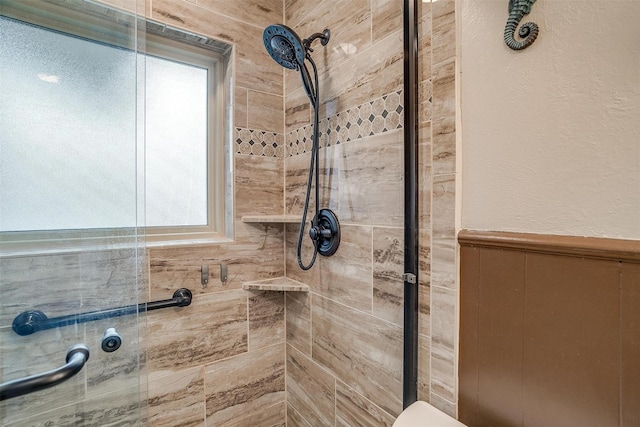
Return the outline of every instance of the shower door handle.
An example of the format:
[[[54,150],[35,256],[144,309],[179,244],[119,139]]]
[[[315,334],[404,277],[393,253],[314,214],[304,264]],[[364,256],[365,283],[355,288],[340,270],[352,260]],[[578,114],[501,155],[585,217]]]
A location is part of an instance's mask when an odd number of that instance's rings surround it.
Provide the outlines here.
[[[0,384],[0,401],[45,389],[59,384],[67,380],[80,372],[89,358],[89,348],[84,344],[77,344],[68,349],[66,357],[66,364],[58,368],[42,373],[10,381]]]

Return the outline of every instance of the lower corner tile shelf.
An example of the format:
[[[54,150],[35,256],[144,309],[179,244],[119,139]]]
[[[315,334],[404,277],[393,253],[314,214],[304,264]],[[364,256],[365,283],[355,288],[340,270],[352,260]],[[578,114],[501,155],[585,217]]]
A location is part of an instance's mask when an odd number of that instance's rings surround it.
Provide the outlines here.
[[[280,277],[278,278],[242,284],[243,290],[279,291],[285,291],[306,292],[310,291],[308,285],[299,282],[285,277]]]

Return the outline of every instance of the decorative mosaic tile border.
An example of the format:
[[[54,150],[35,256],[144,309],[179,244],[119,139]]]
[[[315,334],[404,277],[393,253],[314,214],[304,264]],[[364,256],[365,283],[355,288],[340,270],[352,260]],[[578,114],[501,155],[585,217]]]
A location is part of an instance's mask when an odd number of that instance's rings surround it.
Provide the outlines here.
[[[234,128],[235,154],[269,157],[284,158],[284,134],[243,128]]]
[[[319,122],[320,130],[319,135],[321,148],[339,144],[401,128],[404,122],[403,91],[399,90],[383,96],[374,100],[336,114]],[[293,156],[311,151],[313,125],[309,125],[287,133],[287,156]]]

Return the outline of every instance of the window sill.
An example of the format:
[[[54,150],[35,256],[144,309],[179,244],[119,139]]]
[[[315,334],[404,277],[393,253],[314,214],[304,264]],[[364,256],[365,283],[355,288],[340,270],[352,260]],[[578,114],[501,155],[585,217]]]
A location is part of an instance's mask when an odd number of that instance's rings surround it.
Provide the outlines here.
[[[144,244],[148,248],[168,248],[172,247],[195,246],[203,246],[230,243],[234,240],[224,237],[213,237],[211,238],[197,238],[193,239],[173,240],[149,240],[148,237]]]
[[[0,240],[0,258],[7,258],[23,256],[33,256],[52,255],[119,250],[139,250],[147,248],[162,248],[192,246],[204,246],[229,243],[234,241],[222,235],[201,237],[178,236],[172,239],[167,236],[147,236],[133,232],[128,234],[70,238],[66,237],[52,238],[27,238],[20,240]]]

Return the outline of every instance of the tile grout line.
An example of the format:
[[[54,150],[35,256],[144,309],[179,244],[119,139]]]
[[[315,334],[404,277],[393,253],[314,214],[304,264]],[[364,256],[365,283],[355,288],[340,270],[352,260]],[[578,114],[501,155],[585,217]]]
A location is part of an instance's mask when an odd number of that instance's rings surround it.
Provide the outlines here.
[[[247,318],[247,351],[246,353],[250,352],[251,348],[250,343],[250,301],[249,294],[247,291],[246,298]]]
[[[308,296],[309,294],[309,344],[308,342],[309,348],[309,354],[311,359],[313,360],[313,305],[313,292],[309,290]]]
[[[390,326],[402,328],[402,326],[388,320],[381,318],[370,313],[364,310],[353,307],[344,303],[323,295],[310,290],[309,293],[317,296],[339,305],[346,308],[357,312],[373,318],[373,319],[381,321],[385,323]],[[441,288],[444,289],[449,289],[447,288]]]
[[[252,417],[267,411],[283,403],[284,402],[278,402],[276,403],[256,411],[252,412],[247,415],[240,417],[237,419],[233,419],[234,423],[233,425],[250,425],[248,424],[235,424],[235,422],[245,421]],[[285,406],[285,414],[286,412],[286,404]]]
[[[245,21],[237,17],[232,16],[207,7],[203,6],[199,3],[192,3],[188,1],[185,2],[191,5],[208,11],[220,16],[227,18],[232,21],[242,23],[259,29],[263,29],[263,27],[257,24]]]
[[[312,426],[312,425],[302,414],[295,406],[291,405],[292,408],[294,412],[298,414],[298,415],[303,421],[307,423],[307,425]]]
[[[250,108],[249,103],[249,88],[246,88],[245,91],[245,95],[246,115],[246,128],[249,129],[249,112]]]
[[[283,291],[284,303],[284,344],[283,348],[284,350],[283,354],[284,362],[284,392],[285,414],[285,427],[288,422],[288,383],[287,376],[288,378],[287,347],[287,330],[287,293]],[[286,244],[286,238],[285,241]]]
[[[434,224],[433,205],[434,182],[433,175],[433,147],[434,143],[433,108],[431,114],[431,125],[429,129],[429,136],[430,140],[428,157],[429,156],[431,172],[430,180],[431,189],[430,187],[429,218],[430,222],[429,227],[430,236],[429,245],[429,275],[430,279],[429,296],[429,305],[430,309],[429,324],[429,352],[428,359],[424,362],[428,363],[429,375],[429,382],[427,386],[429,401],[431,403],[432,384],[433,378],[433,343],[431,338],[433,335],[433,312],[432,308],[433,304],[433,258],[432,254],[433,240],[433,222]],[[433,93],[433,6],[431,2],[428,19],[430,20],[429,28],[430,32],[429,54],[430,78],[432,82],[431,98],[433,106],[435,100]]]
[[[338,381],[336,376],[334,376],[334,427],[337,426],[337,381]]]
[[[370,251],[371,259],[370,257],[371,263],[371,314],[373,317],[374,313],[374,300],[375,296],[374,289],[374,281],[375,277],[374,270],[374,254],[373,256],[374,250],[374,227],[371,227],[370,244],[371,242],[371,253]]]
[[[357,390],[355,389],[345,382],[338,379],[347,389],[347,391],[351,392],[355,394],[359,397],[364,400],[369,404],[373,405],[374,407],[378,409],[385,414],[395,419],[396,417],[383,408],[368,397],[363,394]]]
[[[206,427],[207,418],[206,401],[206,392],[207,388],[206,373],[205,365],[201,365],[201,373],[203,380],[203,419]]]
[[[247,355],[261,351],[264,351],[273,347],[283,344],[283,342],[279,342],[272,344],[249,351],[246,351],[220,359],[202,365],[206,370],[207,366],[217,364],[223,362],[229,361],[229,360],[239,356],[243,356]],[[191,369],[195,369],[193,366],[192,368],[188,368],[171,373],[172,374],[163,375],[163,377]],[[157,378],[162,378],[161,376]]]

